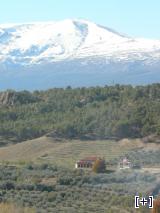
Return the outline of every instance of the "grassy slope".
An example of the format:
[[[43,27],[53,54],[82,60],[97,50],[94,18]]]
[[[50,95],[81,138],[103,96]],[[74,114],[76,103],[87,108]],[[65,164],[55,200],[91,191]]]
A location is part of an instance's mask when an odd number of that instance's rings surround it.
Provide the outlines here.
[[[13,204],[1,203],[0,206],[0,212],[3,213],[35,213],[35,211],[29,208],[23,208],[17,207],[14,205]]]
[[[107,140],[101,141],[83,141],[77,140],[67,141],[55,142],[54,139],[46,137],[42,137],[40,138],[23,142],[18,144],[0,148],[0,161],[27,161],[46,162],[50,162],[58,165],[68,167],[66,166],[74,167],[75,161],[84,157],[89,156],[97,156],[104,157],[107,161],[123,155],[130,150],[138,148],[144,146],[140,140],[123,140],[119,142],[111,141]]]

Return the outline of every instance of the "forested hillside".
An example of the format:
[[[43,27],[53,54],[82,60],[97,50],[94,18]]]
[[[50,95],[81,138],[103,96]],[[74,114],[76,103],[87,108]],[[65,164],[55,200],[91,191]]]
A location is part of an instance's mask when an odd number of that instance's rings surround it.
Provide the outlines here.
[[[83,139],[87,138],[96,139],[101,139],[113,137],[117,138],[132,137],[142,137],[153,134],[160,134],[160,84],[152,84],[154,85],[132,87],[131,85],[125,86],[118,85],[101,87],[80,88],[72,89],[70,86],[65,89],[60,89],[56,88],[45,91],[36,91],[32,92],[24,91],[19,92],[13,91],[0,92],[0,137],[1,145],[10,142],[18,142],[34,138],[39,137],[45,134],[61,137],[70,138],[79,138]]]

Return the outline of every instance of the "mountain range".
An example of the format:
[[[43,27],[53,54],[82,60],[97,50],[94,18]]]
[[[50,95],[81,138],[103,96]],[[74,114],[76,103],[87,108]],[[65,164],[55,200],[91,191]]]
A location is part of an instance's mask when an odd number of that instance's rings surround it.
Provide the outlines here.
[[[92,86],[99,86],[115,84],[126,84],[139,85],[160,82],[160,40],[156,40],[140,38],[133,38],[123,34],[119,33],[114,30],[94,23],[86,20],[76,19],[67,19],[67,20],[52,22],[43,22],[19,24],[0,24],[0,90],[11,89],[21,90],[25,89],[29,90],[44,89],[55,87],[65,87],[69,85],[73,87]]]

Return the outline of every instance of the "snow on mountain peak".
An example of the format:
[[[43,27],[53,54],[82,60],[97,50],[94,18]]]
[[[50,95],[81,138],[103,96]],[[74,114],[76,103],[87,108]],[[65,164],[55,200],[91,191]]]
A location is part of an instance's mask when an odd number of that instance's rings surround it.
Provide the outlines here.
[[[140,57],[144,58],[144,55],[154,51],[155,51],[159,58],[159,52],[157,53],[160,49],[160,41],[156,41],[143,39],[133,39],[126,36],[120,34],[109,28],[101,26],[89,21],[85,20],[73,19],[66,19],[66,20],[54,22],[43,22],[20,24],[12,24],[0,25],[0,61],[5,61],[9,59],[16,63],[29,64],[40,63],[46,61],[50,61],[50,62],[68,59],[73,59],[86,57],[99,56],[103,56],[109,58],[127,59],[134,57]]]
[[[98,25],[90,21],[79,19],[67,19],[62,21],[38,22],[34,23],[8,24],[0,25],[0,89],[37,89],[44,89],[54,87],[64,87],[70,85],[74,87],[81,86],[90,86],[111,84],[113,82],[127,84],[146,84],[160,81],[160,40],[132,38],[116,32],[112,29]]]

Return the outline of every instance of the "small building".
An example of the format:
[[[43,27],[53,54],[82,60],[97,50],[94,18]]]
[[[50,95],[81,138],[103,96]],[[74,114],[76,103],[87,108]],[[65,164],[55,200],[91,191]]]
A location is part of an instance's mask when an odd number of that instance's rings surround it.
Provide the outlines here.
[[[76,169],[81,168],[79,169],[83,168],[88,169],[86,168],[90,169],[89,168],[91,169],[93,166],[95,162],[95,161],[99,159],[98,157],[87,157],[85,158],[80,160],[76,162],[75,167]]]
[[[131,161],[129,161],[126,157],[122,159],[119,163],[119,168],[122,169],[128,169],[132,168],[132,164]]]

